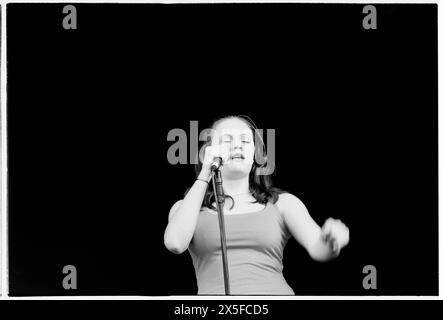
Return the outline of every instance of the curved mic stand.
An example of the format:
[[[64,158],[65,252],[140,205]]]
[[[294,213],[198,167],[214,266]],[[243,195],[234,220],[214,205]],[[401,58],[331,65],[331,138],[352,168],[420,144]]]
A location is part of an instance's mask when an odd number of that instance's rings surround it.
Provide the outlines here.
[[[215,197],[219,220],[220,233],[220,237],[222,252],[223,270],[224,278],[225,294],[230,296],[229,276],[227,255],[226,238],[224,224],[223,206],[224,202],[224,195],[222,185],[222,178],[220,170],[216,169],[212,171],[212,175],[213,187]]]

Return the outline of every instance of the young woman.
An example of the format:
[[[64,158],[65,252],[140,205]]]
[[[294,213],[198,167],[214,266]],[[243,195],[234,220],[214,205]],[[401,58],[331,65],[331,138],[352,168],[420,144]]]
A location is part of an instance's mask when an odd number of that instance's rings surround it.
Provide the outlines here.
[[[203,162],[198,164],[198,177],[183,199],[176,202],[169,211],[169,220],[164,235],[165,246],[173,253],[180,254],[189,249],[195,269],[198,287],[198,294],[224,294],[224,284],[219,225],[211,179],[210,167],[215,156],[222,156],[223,164],[220,168],[223,180],[223,189],[225,194],[224,215],[230,288],[232,295],[294,295],[294,292],[284,279],[282,272],[283,250],[291,235],[303,246],[314,260],[325,261],[338,257],[340,251],[349,241],[349,230],[341,221],[330,218],[321,227],[312,219],[304,205],[296,196],[273,187],[271,181],[271,176],[263,173],[268,163],[257,160],[266,159],[266,149],[253,121],[246,116],[228,116],[213,122],[211,139],[203,147],[204,153]]]

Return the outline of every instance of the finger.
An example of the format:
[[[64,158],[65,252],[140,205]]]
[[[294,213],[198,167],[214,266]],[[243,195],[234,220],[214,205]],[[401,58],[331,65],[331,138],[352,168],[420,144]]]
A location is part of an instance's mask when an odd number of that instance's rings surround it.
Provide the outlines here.
[[[323,229],[324,231],[328,228],[330,227],[331,223],[329,219],[327,219],[324,223],[322,227],[322,231]]]
[[[217,131],[215,130],[214,129],[211,133],[211,145],[214,146],[221,144],[220,143],[220,137]]]
[[[229,154],[228,150],[225,149],[227,148],[220,148],[219,151],[219,155],[222,159],[224,163],[228,162],[229,160]]]
[[[322,227],[322,233],[325,237],[327,235],[331,232],[332,226],[332,224],[330,220],[327,220]]]
[[[336,223],[336,221],[334,219],[330,218],[328,218],[323,225],[323,229],[326,231],[330,230]]]
[[[322,238],[324,242],[328,242],[331,236],[331,230],[329,229],[326,230],[326,228],[323,232],[322,230]]]
[[[204,163],[209,164],[213,159],[213,148],[212,146],[208,146],[207,148],[206,146],[204,157]]]
[[[333,252],[335,252],[339,251],[339,245],[338,243],[334,238],[331,242],[331,247]]]
[[[211,146],[210,153],[209,151],[208,157],[211,162],[214,158],[218,157],[221,157],[220,152],[220,147],[217,145],[213,145],[215,146]]]
[[[220,155],[220,145],[218,144],[216,144],[212,146],[212,156],[214,156],[215,157]]]
[[[326,234],[325,233],[324,240],[325,242],[329,243],[331,239],[331,235],[332,236],[330,232]]]
[[[342,243],[342,247],[347,245],[349,242],[349,228],[347,228],[344,224],[343,231],[343,236]]]

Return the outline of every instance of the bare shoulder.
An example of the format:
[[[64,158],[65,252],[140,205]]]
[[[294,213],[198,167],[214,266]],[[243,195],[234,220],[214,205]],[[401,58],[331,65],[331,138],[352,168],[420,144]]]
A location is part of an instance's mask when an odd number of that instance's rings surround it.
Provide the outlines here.
[[[182,203],[183,201],[183,199],[181,199],[174,203],[174,204],[171,208],[169,212],[168,221],[172,221],[171,220],[175,213]]]
[[[283,215],[286,215],[289,211],[290,213],[299,212],[303,212],[307,209],[303,203],[299,198],[292,194],[287,192],[279,195],[279,197],[276,203],[276,205]]]

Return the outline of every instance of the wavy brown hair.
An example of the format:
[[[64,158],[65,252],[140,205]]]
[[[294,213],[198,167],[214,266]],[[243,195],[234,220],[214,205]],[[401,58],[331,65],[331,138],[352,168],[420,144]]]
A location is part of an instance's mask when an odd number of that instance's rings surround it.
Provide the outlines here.
[[[238,119],[245,122],[252,131],[253,135],[255,149],[254,160],[249,176],[249,190],[255,199],[254,203],[266,204],[269,200],[273,204],[278,200],[279,194],[286,192],[273,186],[272,182],[272,178],[275,174],[275,164],[270,162],[271,160],[267,157],[267,153],[265,144],[259,130],[251,118],[246,115],[228,115],[215,120],[210,127],[211,129],[215,129],[218,124],[227,119]],[[212,182],[209,185],[204,196],[202,207],[206,207],[215,210],[217,209],[212,204],[215,200]],[[270,165],[274,167],[272,174],[259,174],[257,168],[264,168]],[[206,141],[200,142],[199,151],[199,155],[207,146],[211,145],[211,136],[209,135]],[[198,176],[202,167],[202,163],[197,154],[198,161],[195,167],[196,176]],[[223,196],[231,198],[233,203],[231,209],[233,208],[235,203],[233,198],[228,193]],[[189,189],[185,191],[185,196],[189,190]]]

